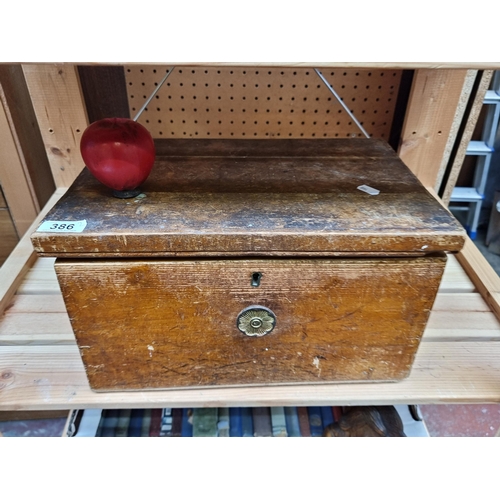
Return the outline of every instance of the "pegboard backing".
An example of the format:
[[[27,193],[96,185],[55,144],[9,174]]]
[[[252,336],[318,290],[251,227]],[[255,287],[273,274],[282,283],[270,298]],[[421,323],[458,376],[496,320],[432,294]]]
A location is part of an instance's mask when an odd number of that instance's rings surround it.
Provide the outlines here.
[[[155,138],[329,138],[362,137],[363,135],[312,68],[210,67],[176,67],[139,119]],[[402,70],[373,70],[318,68],[372,137],[388,140],[392,123]],[[169,66],[131,65],[124,67],[126,79],[130,116],[134,116],[164,76]]]

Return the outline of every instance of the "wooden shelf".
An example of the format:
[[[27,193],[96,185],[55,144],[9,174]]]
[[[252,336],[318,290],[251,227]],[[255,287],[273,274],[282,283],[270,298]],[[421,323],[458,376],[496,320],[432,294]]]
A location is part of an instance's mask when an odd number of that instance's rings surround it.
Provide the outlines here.
[[[37,226],[36,220],[0,270],[0,410],[46,410],[88,408],[136,408],[212,406],[246,406],[471,403],[500,403],[500,309],[500,279],[470,240],[461,253],[451,257],[410,377],[398,383],[299,385],[235,388],[192,389],[138,392],[94,393],[89,387],[54,273],[52,259],[37,259],[28,236]],[[425,185],[437,189],[464,111],[463,96],[467,95],[477,74],[470,69],[499,69],[498,63],[231,63],[244,66],[396,68],[416,69],[402,134],[400,156]],[[43,141],[58,191],[40,215],[38,221],[63,193],[83,167],[78,151],[79,134],[84,131],[87,121],[76,68],[72,65],[52,65],[28,64],[21,67],[30,95],[30,102],[38,119]],[[223,63],[197,63],[203,66],[224,66]],[[23,178],[21,161],[16,178]],[[455,180],[445,187],[451,193]],[[460,169],[458,164],[454,171],[455,179]]]
[[[500,68],[500,63],[496,62],[449,62],[356,62],[251,62],[169,62],[161,61],[154,64],[170,66],[205,66],[222,67],[231,66],[254,67],[303,68],[320,67],[345,68],[410,69],[430,69],[434,70],[445,69],[496,69]],[[96,66],[113,65],[117,62],[103,62],[95,63],[89,62],[84,64]],[[127,61],[119,63],[125,65],[139,65],[144,63]],[[50,63],[36,63],[39,65]]]
[[[474,402],[500,402],[500,324],[454,256],[450,256],[443,281],[410,377],[400,383],[298,385],[280,386],[169,390],[140,392],[95,393],[89,387],[53,269],[54,258],[38,259],[27,273],[0,322],[0,410],[31,410],[85,408],[133,408],[219,406],[325,405],[416,404]]]

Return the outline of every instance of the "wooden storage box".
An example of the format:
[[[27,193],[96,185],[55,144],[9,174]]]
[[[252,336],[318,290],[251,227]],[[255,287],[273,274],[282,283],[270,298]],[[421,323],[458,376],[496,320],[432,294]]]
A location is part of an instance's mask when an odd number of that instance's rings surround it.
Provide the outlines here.
[[[157,162],[139,197],[126,200],[116,198],[85,169],[31,238],[40,256],[57,256],[56,271],[91,388],[101,391],[189,387],[357,381],[397,381],[408,375],[440,283],[448,252],[457,252],[463,247],[465,234],[458,222],[431,196],[388,145],[381,141],[364,139],[326,140],[172,140],[157,148]],[[375,188],[379,194],[365,193],[359,186]]]

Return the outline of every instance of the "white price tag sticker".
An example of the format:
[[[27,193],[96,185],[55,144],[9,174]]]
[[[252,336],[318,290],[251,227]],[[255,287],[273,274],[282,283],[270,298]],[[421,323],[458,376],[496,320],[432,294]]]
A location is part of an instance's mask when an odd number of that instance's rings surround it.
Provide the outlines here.
[[[373,195],[377,195],[381,192],[380,191],[376,189],[366,185],[360,185],[362,186],[358,186],[357,189],[362,191],[368,194]]]
[[[47,221],[43,222],[37,230],[37,232],[61,232],[68,233],[66,232],[78,233],[82,232],[85,228],[87,224],[87,220],[81,220],[79,221]]]

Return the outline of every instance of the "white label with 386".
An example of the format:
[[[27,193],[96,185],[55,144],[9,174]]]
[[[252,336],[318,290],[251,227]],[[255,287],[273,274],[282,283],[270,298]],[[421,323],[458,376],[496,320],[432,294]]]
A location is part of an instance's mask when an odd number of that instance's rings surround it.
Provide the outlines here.
[[[81,220],[79,221],[45,221],[41,224],[37,230],[37,232],[69,232],[78,233],[82,232],[85,228],[87,224],[87,220]]]

